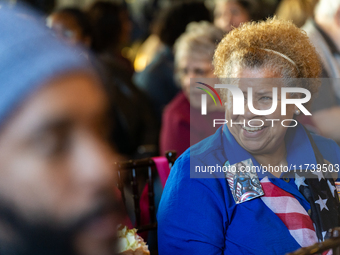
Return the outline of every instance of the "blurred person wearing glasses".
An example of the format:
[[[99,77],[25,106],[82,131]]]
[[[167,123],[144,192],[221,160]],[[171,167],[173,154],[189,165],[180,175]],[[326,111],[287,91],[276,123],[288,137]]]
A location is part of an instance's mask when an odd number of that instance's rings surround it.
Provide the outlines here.
[[[211,112],[206,116],[201,115],[201,90],[191,88],[191,78],[214,78],[212,62],[214,51],[217,45],[223,37],[223,31],[219,29],[209,22],[202,21],[200,22],[193,22],[188,25],[185,32],[176,41],[174,46],[175,54],[175,76],[177,81],[180,85],[182,90],[166,107],[163,114],[162,126],[160,138],[160,148],[162,156],[167,150],[175,150],[178,156],[182,154],[186,149],[190,147],[190,138],[193,145],[217,131],[211,128],[212,119],[223,119],[223,108],[217,108],[214,104],[213,100],[209,100],[207,109]],[[194,88],[199,84],[195,83]]]

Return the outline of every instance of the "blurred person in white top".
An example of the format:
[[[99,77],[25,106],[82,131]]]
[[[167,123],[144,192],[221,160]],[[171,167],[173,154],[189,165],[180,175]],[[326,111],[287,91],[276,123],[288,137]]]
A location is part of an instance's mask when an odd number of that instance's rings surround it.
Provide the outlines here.
[[[316,6],[314,12],[314,19],[309,19],[302,28],[306,31],[311,41],[315,47],[319,55],[322,65],[322,78],[332,78],[333,80],[324,81],[319,90],[319,93],[313,102],[312,107],[312,117],[315,124],[321,134],[334,140],[340,143],[340,134],[339,130],[340,122],[340,83],[338,78],[340,78],[340,0],[320,0]]]

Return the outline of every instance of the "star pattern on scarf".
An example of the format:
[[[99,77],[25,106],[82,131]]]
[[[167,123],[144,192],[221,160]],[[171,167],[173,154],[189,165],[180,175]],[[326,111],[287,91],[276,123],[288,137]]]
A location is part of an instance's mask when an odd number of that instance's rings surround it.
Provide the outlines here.
[[[328,231],[323,231],[322,234],[324,241],[326,236],[326,235]]]
[[[321,179],[324,179],[323,173],[321,171],[317,170],[313,172],[313,174],[318,176],[318,180],[321,181]]]
[[[328,185],[331,192],[333,196],[334,197],[335,197],[335,193],[337,190],[335,186],[331,184],[329,180],[327,180]]]
[[[305,183],[305,177],[301,177],[297,174],[295,172],[295,184],[297,185],[298,189],[299,189],[301,185],[306,186],[308,185]]]
[[[319,199],[314,202],[320,205],[320,211],[322,211],[324,209],[329,210],[326,204],[328,199],[322,199],[320,196],[319,194]]]
[[[339,200],[338,196],[334,182],[332,178],[323,177],[318,179],[315,175],[315,172],[304,173],[300,172],[299,177],[305,177],[304,183],[308,186],[300,185],[298,189],[303,194],[307,201],[309,201],[311,207],[311,211],[309,214],[314,224],[314,229],[316,230],[317,236],[320,241],[324,241],[325,234],[329,229],[333,228],[338,225],[339,211]],[[296,181],[295,179],[296,186],[300,180]]]

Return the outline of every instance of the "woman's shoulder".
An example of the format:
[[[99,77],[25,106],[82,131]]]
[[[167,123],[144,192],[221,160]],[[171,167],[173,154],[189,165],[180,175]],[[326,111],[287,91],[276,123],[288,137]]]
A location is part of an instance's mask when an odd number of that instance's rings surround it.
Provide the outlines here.
[[[181,162],[179,163],[184,164],[190,162],[190,160],[199,160],[204,161],[204,159],[209,158],[209,155],[214,154],[217,152],[223,153],[221,152],[225,151],[223,149],[222,138],[222,131],[220,127],[214,134],[189,147],[177,160],[176,162]]]
[[[313,139],[322,155],[324,158],[325,159],[333,164],[340,164],[340,148],[338,144],[334,141],[332,139],[326,138],[316,134],[312,134]]]
[[[190,179],[190,175],[193,170],[193,166],[202,166],[219,165],[223,165],[226,160],[225,151],[223,147],[222,140],[223,142],[221,129],[217,129],[216,133],[206,138],[194,145],[189,148],[176,160],[175,164],[171,170],[170,174],[169,179],[177,183],[181,180],[186,179]]]
[[[311,133],[313,139],[318,147],[318,148],[320,151],[324,150],[328,151],[326,150],[336,149],[340,149],[337,143],[333,140],[322,136],[317,134]]]
[[[223,151],[220,149],[221,147],[216,140],[218,140],[219,135],[215,134],[188,148],[183,154],[181,154],[177,159],[171,170],[163,192],[163,200],[167,199],[172,201],[183,198],[183,194],[189,194],[193,192],[197,192],[197,188],[201,190],[203,186],[207,189],[215,191],[213,196],[217,196],[224,199],[227,195],[227,183],[225,178],[218,178],[213,175],[200,175],[194,174],[195,168],[197,166],[206,166],[224,163],[224,160],[221,161]],[[206,196],[211,196],[207,193],[206,193]]]
[[[221,126],[213,135],[209,136],[201,141],[190,147],[190,150],[191,156],[196,157],[202,159],[209,158],[209,155],[219,153],[225,153],[224,151],[223,138],[223,130]]]

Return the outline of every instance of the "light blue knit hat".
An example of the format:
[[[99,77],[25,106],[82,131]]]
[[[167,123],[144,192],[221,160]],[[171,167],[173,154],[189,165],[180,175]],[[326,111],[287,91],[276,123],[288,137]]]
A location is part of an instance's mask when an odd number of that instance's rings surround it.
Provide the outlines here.
[[[43,85],[46,80],[72,70],[91,70],[88,62],[73,48],[71,48],[54,37],[51,32],[44,25],[38,22],[44,20],[32,11],[22,7],[11,8],[6,6],[0,6],[0,107],[0,127],[10,113],[17,107],[30,95]]]

